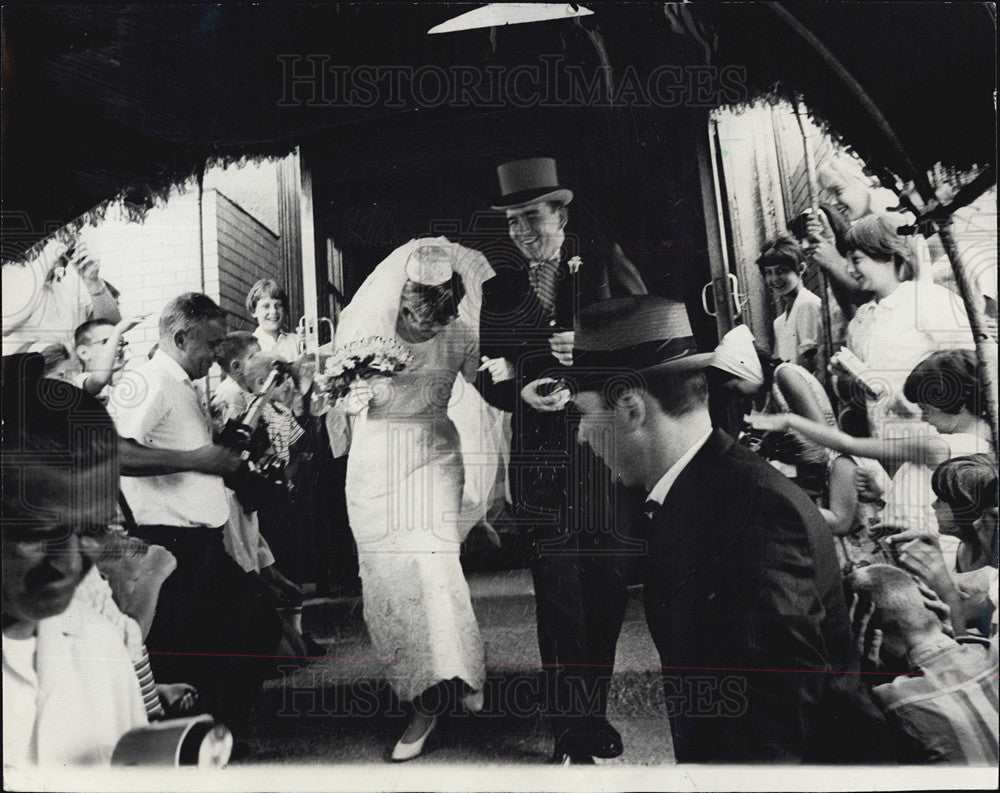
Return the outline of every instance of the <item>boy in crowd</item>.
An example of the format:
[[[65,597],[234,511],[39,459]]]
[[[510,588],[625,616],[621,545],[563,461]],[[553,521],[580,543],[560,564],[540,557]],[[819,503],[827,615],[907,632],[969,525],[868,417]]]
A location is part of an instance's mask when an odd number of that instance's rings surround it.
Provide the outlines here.
[[[3,494],[2,549],[4,765],[9,766],[107,764],[117,741],[128,731],[148,724],[138,678],[121,638],[110,623],[73,596],[93,563],[82,551],[81,535],[103,530],[117,519],[118,437],[109,415],[95,398],[81,391],[66,400],[65,385],[42,379],[41,359],[21,355],[3,359]],[[31,493],[31,503],[21,496]]]
[[[219,362],[227,376],[214,392],[211,407],[216,433],[220,432],[229,420],[240,420],[249,408],[255,391],[261,384],[259,371],[266,363],[257,340],[250,332],[238,331],[228,334],[219,349]],[[226,527],[226,548],[245,571],[257,573],[276,590],[283,600],[289,597],[301,597],[301,591],[274,566],[275,558],[265,537],[260,535],[258,511],[247,513],[241,506],[232,490],[227,490],[231,509],[230,520]],[[284,424],[290,437],[301,438],[303,432],[294,419],[285,414],[279,414],[273,404],[266,407],[261,421],[266,423],[277,422]]]
[[[814,372],[822,325],[822,300],[803,285],[802,276],[806,268],[806,262],[800,246],[795,239],[787,235],[780,235],[765,244],[756,262],[769,289],[780,299],[782,311],[774,320],[774,357],[802,366],[810,372]]]
[[[284,482],[273,482],[268,488],[259,510],[247,513],[232,490],[227,490],[230,506],[230,518],[225,528],[226,549],[243,570],[256,577],[276,603],[291,607],[291,631],[285,630],[286,637],[299,654],[302,650],[301,641],[309,655],[326,652],[309,637],[301,635],[301,589],[279,570],[275,560],[283,567],[289,563],[296,572],[301,572],[301,550],[295,530],[289,521],[290,504],[287,486]],[[260,392],[278,359],[275,355],[262,353],[258,339],[250,332],[239,331],[228,334],[219,349],[219,362],[227,376],[213,394],[212,411],[216,432],[220,432],[230,419],[240,420],[248,410],[255,394]],[[269,443],[267,454],[288,481],[287,474],[291,461],[291,449],[305,434],[288,405],[294,395],[294,383],[288,375],[263,410],[261,421]]]
[[[123,338],[124,334],[142,322],[148,314],[134,317],[126,317],[116,324],[107,319],[100,318],[88,320],[77,327],[74,334],[75,352],[83,371],[75,375],[74,384],[106,403],[108,395],[104,391],[110,386],[113,376],[125,366],[125,348],[127,344]]]

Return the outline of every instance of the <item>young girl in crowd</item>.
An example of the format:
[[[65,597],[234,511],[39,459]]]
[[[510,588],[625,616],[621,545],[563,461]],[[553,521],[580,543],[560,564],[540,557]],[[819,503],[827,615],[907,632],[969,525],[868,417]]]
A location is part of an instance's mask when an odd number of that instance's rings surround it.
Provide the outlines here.
[[[781,301],[781,311],[774,321],[774,358],[800,365],[810,373],[815,371],[817,353],[821,343],[822,323],[822,300],[803,285],[802,278],[806,268],[806,261],[800,246],[795,239],[787,235],[781,235],[766,243],[756,262],[768,288]]]
[[[998,475],[994,458],[988,454],[980,453],[954,458],[943,463],[933,473],[931,484],[934,493],[937,497],[931,505],[935,512],[940,533],[957,537],[960,543],[956,559],[956,573],[972,572],[987,566],[997,567],[997,524],[989,516],[990,510],[996,510]]]
[[[946,461],[934,471],[932,485],[937,498],[932,505],[937,514],[941,534],[956,535],[960,542],[954,569],[950,568],[941,551],[940,537],[915,528],[888,537],[899,565],[932,590],[940,600],[949,606],[952,623],[957,635],[971,628],[992,639],[995,653],[998,512],[997,499],[998,472],[995,457],[990,454],[975,454]]]
[[[927,423],[913,423],[911,432],[907,436],[888,438],[856,438],[826,425],[789,413],[778,415],[753,414],[748,418],[753,427],[768,430],[794,430],[818,443],[842,453],[873,458],[890,468],[898,466],[886,497],[886,520],[888,524],[936,532],[938,525],[932,506],[931,472],[939,465],[950,458],[992,449],[989,427],[983,416],[985,402],[974,352],[967,350],[949,350],[932,354],[911,371],[902,390],[906,399],[919,404]],[[957,547],[951,542],[950,555],[954,557]]]
[[[287,362],[294,362],[299,356],[297,335],[285,331],[285,324],[289,314],[289,303],[287,293],[276,281],[269,279],[260,279],[252,286],[247,295],[245,303],[247,311],[257,322],[257,327],[253,332],[259,343],[262,352],[271,353]]]

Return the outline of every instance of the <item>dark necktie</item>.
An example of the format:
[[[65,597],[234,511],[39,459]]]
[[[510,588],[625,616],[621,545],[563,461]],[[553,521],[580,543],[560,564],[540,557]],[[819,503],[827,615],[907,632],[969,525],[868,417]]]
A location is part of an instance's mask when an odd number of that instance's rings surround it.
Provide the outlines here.
[[[553,259],[529,266],[529,280],[532,288],[548,315],[554,314],[557,289],[556,285],[559,263],[558,259]]]
[[[649,537],[653,521],[653,517],[660,504],[652,500],[647,500],[643,508],[643,512],[641,516],[636,516],[633,520],[630,528],[630,532],[634,537],[644,539]]]

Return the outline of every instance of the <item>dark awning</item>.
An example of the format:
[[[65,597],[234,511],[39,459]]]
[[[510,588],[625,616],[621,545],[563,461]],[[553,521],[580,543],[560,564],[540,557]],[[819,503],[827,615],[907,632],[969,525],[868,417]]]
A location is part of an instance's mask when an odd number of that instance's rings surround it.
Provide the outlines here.
[[[915,166],[984,164],[995,160],[995,29],[989,5],[976,3],[788,3],[793,25],[781,9],[764,3],[595,4],[582,29],[567,21],[524,25],[497,31],[495,49],[486,30],[427,36],[430,27],[468,8],[458,4],[385,3],[14,6],[4,10],[4,230],[22,226],[21,240],[71,219],[125,189],[140,204],[192,174],[206,158],[279,155],[302,143],[343,166],[325,168],[333,179],[359,172],[345,151],[372,159],[383,138],[391,151],[406,149],[398,131],[408,127],[441,128],[441,156],[468,143],[452,136],[449,119],[461,119],[456,135],[507,123],[519,108],[420,104],[404,91],[397,101],[340,101],[333,71],[327,83],[291,86],[290,75],[325,73],[329,67],[396,67],[510,67],[554,52],[570,64],[600,68],[602,42],[616,80],[632,65],[641,77],[662,64],[747,68],[746,98],[797,89],[815,113],[867,158],[901,173],[906,168],[878,126],[793,23],[800,23],[859,80],[891,125]],[[538,130],[544,128],[545,109],[535,109]],[[484,147],[504,138],[499,132],[482,141]],[[521,113],[521,134],[532,134]]]

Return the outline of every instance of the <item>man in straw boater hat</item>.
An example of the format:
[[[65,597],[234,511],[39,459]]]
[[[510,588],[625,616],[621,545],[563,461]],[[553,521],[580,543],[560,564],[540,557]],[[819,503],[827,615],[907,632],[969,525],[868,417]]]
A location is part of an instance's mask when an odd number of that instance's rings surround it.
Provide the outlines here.
[[[860,684],[858,659],[831,534],[811,500],[780,473],[710,423],[704,368],[712,362],[712,354],[697,353],[684,304],[651,295],[604,301],[581,311],[575,340],[574,403],[581,415],[578,435],[626,485],[639,485],[648,493],[644,593],[647,622],[660,655],[675,755],[678,762],[843,762],[879,759],[885,753],[885,724]]]
[[[605,717],[617,641],[627,601],[626,572],[636,550],[626,542],[630,497],[634,513],[641,515],[641,494],[616,488],[597,459],[574,443],[566,409],[568,391],[549,391],[572,363],[574,314],[578,307],[614,296],[646,292],[642,278],[617,245],[566,232],[573,192],[559,184],[554,159],[535,158],[506,163],[497,168],[502,195],[492,208],[505,211],[516,252],[508,259],[491,259],[497,275],[484,283],[480,327],[482,364],[479,388],[489,403],[512,414],[512,448],[508,472],[517,526],[533,543],[532,570],[544,684],[540,705],[550,720],[555,740],[553,763],[592,763],[594,757],[611,758],[623,753],[621,737]]]

